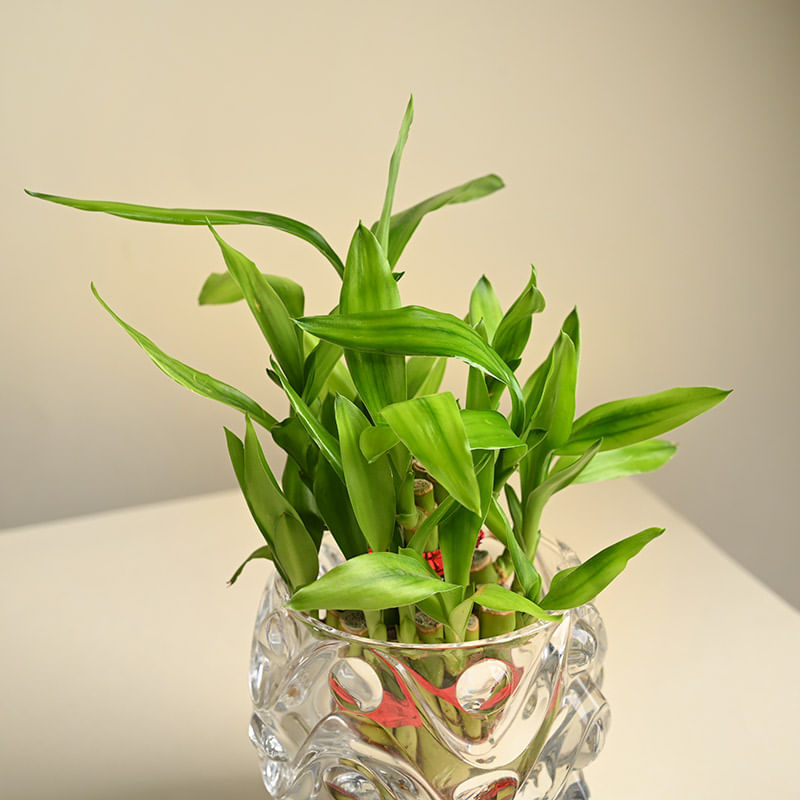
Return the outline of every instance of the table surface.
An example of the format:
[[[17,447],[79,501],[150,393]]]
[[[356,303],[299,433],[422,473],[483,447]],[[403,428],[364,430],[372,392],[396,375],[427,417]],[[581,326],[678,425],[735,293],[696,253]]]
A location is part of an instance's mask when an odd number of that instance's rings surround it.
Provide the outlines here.
[[[0,532],[0,639],[3,649],[0,683],[0,794],[5,800],[133,798],[264,800],[257,763],[246,733],[249,716],[247,673],[252,623],[268,565],[257,561],[231,589],[225,579],[260,540],[238,492],[233,491]],[[604,692],[612,706],[612,724],[605,750],[586,773],[594,800],[650,800],[799,797],[794,769],[800,714],[797,666],[800,661],[800,615],[714,546],[698,529],[633,480],[575,487],[557,496],[544,515],[546,534],[569,542],[583,559],[614,540],[655,524],[667,527],[667,533],[647,548],[597,603],[610,633]]]

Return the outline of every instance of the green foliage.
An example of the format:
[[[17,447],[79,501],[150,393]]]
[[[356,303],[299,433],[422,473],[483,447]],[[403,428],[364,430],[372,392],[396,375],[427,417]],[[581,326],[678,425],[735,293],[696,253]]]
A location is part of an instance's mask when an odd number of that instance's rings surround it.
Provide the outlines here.
[[[581,333],[576,309],[567,316],[545,360],[522,381],[516,377],[531,336],[533,317],[546,307],[533,267],[519,296],[505,310],[486,275],[472,289],[464,318],[418,305],[402,305],[396,266],[412,234],[426,215],[441,208],[488,196],[504,186],[496,175],[486,175],[433,196],[402,211],[392,214],[401,159],[413,117],[413,101],[409,101],[390,161],[387,186],[379,220],[370,228],[357,225],[344,262],[317,230],[288,217],[262,212],[165,208],[28,193],[50,202],[135,220],[210,227],[228,271],[207,276],[198,298],[201,306],[245,301],[271,351],[267,376],[286,396],[282,422],[244,393],[167,355],[155,343],[117,316],[92,286],[96,299],[166,375],[196,393],[225,404],[245,415],[244,438],[225,428],[228,453],[247,506],[264,541],[232,575],[231,584],[251,560],[270,559],[293,593],[290,605],[297,610],[360,609],[367,612],[370,635],[415,639],[414,614],[420,609],[442,623],[448,642],[464,638],[472,611],[485,621],[482,636],[511,629],[591,601],[662,528],[650,528],[604,549],[578,567],[562,570],[545,588],[534,562],[547,500],[571,484],[606,480],[656,470],[674,456],[675,444],[655,439],[718,404],[729,392],[706,387],[680,388],[607,403],[575,416]],[[272,227],[311,243],[343,279],[337,304],[328,315],[305,316],[305,290],[291,278],[267,274],[219,236],[216,227],[238,224]],[[471,566],[480,529],[490,529],[503,549],[492,570]],[[253,422],[268,430],[287,457],[279,485],[264,455]],[[459,359],[469,366],[463,402],[441,387],[449,359]],[[346,560],[318,579],[318,553],[324,529],[329,531]],[[435,573],[424,553],[440,549],[444,578]],[[505,387],[510,391],[511,413],[500,412]],[[519,475],[518,490],[507,482]]]

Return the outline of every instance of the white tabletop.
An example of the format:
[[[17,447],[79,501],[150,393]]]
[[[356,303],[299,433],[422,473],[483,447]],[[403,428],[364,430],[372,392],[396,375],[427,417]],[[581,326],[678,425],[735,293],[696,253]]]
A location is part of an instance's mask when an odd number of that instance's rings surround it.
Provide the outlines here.
[[[224,583],[239,561],[260,543],[239,493],[234,491],[0,532],[0,796],[6,800],[130,800],[134,798],[264,800],[257,763],[246,734],[249,715],[247,674],[251,629],[267,565],[257,561],[232,589]],[[547,534],[568,541],[583,558],[616,539],[653,525],[666,525],[668,533],[647,548],[597,602],[610,634],[604,691],[612,706],[612,724],[605,750],[586,773],[594,800],[651,800],[800,797],[795,767],[800,713],[797,666],[800,661],[800,615],[712,545],[695,527],[634,481],[567,489],[544,512]]]

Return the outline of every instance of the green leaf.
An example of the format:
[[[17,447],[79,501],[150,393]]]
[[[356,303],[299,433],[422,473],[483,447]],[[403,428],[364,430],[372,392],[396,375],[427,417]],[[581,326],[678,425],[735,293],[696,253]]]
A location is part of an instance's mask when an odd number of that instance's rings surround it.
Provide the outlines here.
[[[525,446],[524,442],[513,433],[506,418],[497,411],[465,409],[460,412],[466,433],[470,449],[500,449]]]
[[[402,308],[376,312],[300,318],[296,322],[300,327],[318,337],[349,348],[365,351],[404,355],[428,355],[456,357],[496,377],[512,389],[512,428],[518,432],[524,421],[524,401],[521,388],[507,365],[481,338],[471,327],[452,315],[417,306],[408,306]]]
[[[525,446],[523,442],[513,433],[505,417],[497,411],[465,409],[460,411],[470,450],[492,450]],[[388,451],[400,441],[399,437],[388,425],[380,424],[364,430],[360,440],[361,450],[365,458],[371,461]]]
[[[344,483],[327,460],[321,459],[317,465],[314,478],[314,494],[317,505],[327,527],[347,560],[367,552],[367,544],[356,519]]]
[[[517,360],[522,354],[530,336],[533,314],[543,311],[545,307],[545,299],[537,287],[536,269],[532,266],[529,280],[525,288],[506,313],[500,322],[492,339],[492,346],[507,363]]]
[[[475,469],[479,491],[479,507],[476,512],[461,504],[455,511],[440,522],[438,527],[439,541],[445,579],[456,584],[466,586],[470,581],[470,568],[479,532],[489,509],[492,496],[493,472],[489,465],[495,460],[493,453],[488,464],[483,459]]]
[[[206,210],[175,208],[165,208],[108,201],[83,200],[41,193],[25,190],[30,196],[81,210],[101,212],[128,219],[151,222],[186,225],[208,225],[246,224],[271,227],[293,235],[311,244],[332,264],[340,276],[344,274],[344,266],[338,256],[322,235],[308,225],[284,216],[264,212],[227,210]]]
[[[337,345],[321,340],[314,348],[306,360],[304,371],[304,386],[302,397],[305,402],[313,402],[321,395],[331,374],[339,363],[343,354],[343,349]]]
[[[423,552],[425,545],[434,529],[435,528],[455,513],[457,509],[461,507],[451,495],[444,499],[424,521],[410,539],[407,546],[419,553]]]
[[[264,539],[268,541],[272,537],[267,528],[263,526],[254,509],[251,501],[245,480],[244,449],[244,443],[231,431],[225,426],[226,444],[236,478],[251,514]],[[277,564],[276,565],[285,581],[286,577],[282,571],[281,565]]]
[[[255,559],[265,559],[272,560],[272,554],[269,545],[265,545],[258,548],[245,559],[239,566],[228,581],[228,585],[231,586],[237,581],[245,567],[249,562]]]
[[[229,245],[219,236],[212,226],[208,226],[220,246],[226,264],[230,273],[241,290],[250,309],[278,362],[284,370],[294,388],[302,391],[303,383],[303,366],[304,362],[301,339],[285,305],[270,284],[253,263],[246,256]]]
[[[433,196],[409,208],[395,214],[391,217],[388,258],[392,268],[396,265],[406,245],[424,217],[429,213],[451,204],[466,202],[482,198],[504,187],[503,181],[496,175],[491,174],[467,182]],[[378,222],[372,228],[377,229]]]
[[[400,442],[398,435],[393,431],[391,427],[385,424],[380,424],[363,429],[359,442],[362,455],[371,463],[389,451]]]
[[[310,535],[317,549],[319,549],[325,527],[323,520],[312,491],[301,476],[300,469],[295,461],[289,457],[286,462],[282,476],[282,488],[288,501],[298,514],[305,528]]]
[[[585,483],[608,480],[653,471],[659,468],[672,458],[678,448],[676,444],[662,440],[647,440],[613,450],[598,453],[591,462],[575,479],[573,483]],[[578,456],[561,456],[552,469],[551,474],[560,473],[578,460]]]
[[[354,401],[357,396],[357,391],[353,383],[349,372],[346,366],[343,362],[337,362],[329,376],[326,385],[327,390],[334,395],[340,394]]]
[[[565,609],[577,607],[589,602],[622,572],[631,558],[637,554],[650,542],[664,532],[663,528],[652,527],[640,532],[604,549],[579,566],[563,570],[553,577],[549,591],[541,601],[542,607],[550,609]]]
[[[199,305],[226,304],[240,301],[244,297],[237,283],[229,271],[224,273],[211,273],[206,280],[201,290],[198,300]],[[262,273],[264,279],[272,288],[279,297],[292,317],[302,316],[304,309],[304,292],[301,286],[290,278]]]
[[[657,393],[609,402],[592,409],[575,420],[569,440],[557,449],[560,455],[572,455],[582,452],[588,443],[602,437],[604,450],[612,450],[663,434],[683,424],[715,406],[727,397],[730,391],[706,387],[677,388]]]
[[[399,292],[384,253],[374,235],[360,223],[350,244],[340,298],[339,307],[342,315],[356,314],[362,312],[375,312],[399,308],[401,303]],[[361,398],[374,420],[385,405],[406,399],[406,384],[405,361],[402,356],[346,350],[345,357],[351,376]]]
[[[522,529],[523,511],[521,503],[514,489],[509,483],[504,484],[504,491],[515,533],[521,533]]]
[[[532,560],[535,554],[539,539],[539,526],[544,506],[554,493],[564,488],[576,479],[581,472],[597,454],[601,447],[603,440],[598,440],[591,445],[579,459],[561,471],[551,475],[534,489],[528,497],[525,505],[523,529],[523,539],[528,557]]]
[[[297,513],[285,497],[269,467],[251,421],[247,418],[244,445],[244,490],[246,498],[259,527],[266,536],[275,562],[280,565],[282,573],[287,577],[290,587],[302,586],[314,580],[319,571],[316,545],[304,527]]]
[[[516,575],[526,597],[535,601],[541,586],[542,579],[532,563],[526,556],[504,512],[497,499],[493,497],[486,520],[486,525],[495,535],[501,543],[505,545],[511,556]]]
[[[288,604],[291,609],[302,610],[322,608],[376,610],[412,604],[436,594],[457,588],[430,575],[426,569],[414,559],[400,554],[388,553],[370,553],[355,557],[335,567],[316,581],[295,592]]]
[[[541,446],[548,450],[553,450],[563,445],[568,439],[572,429],[575,410],[578,360],[574,345],[568,335],[562,331],[554,347],[552,357],[539,404],[533,414],[530,423],[530,428],[546,431],[545,440]]]
[[[438,392],[446,370],[446,359],[427,356],[413,356],[408,359],[406,366],[407,374],[407,395],[408,399]]]
[[[385,198],[380,219],[377,225],[376,236],[384,252],[388,254],[389,250],[390,220],[396,185],[402,155],[413,119],[413,94],[410,98],[402,120],[397,142],[390,160],[389,173]]]
[[[466,400],[466,406],[468,409],[481,410],[492,410],[492,400],[489,395],[486,377],[482,371],[474,367],[470,367],[468,373]]]
[[[559,615],[553,615],[546,612],[538,605],[522,595],[507,589],[497,584],[485,584],[480,586],[473,596],[473,601],[487,608],[499,611],[518,611],[542,620],[558,622],[563,618]]]
[[[273,360],[272,365],[294,411],[311,438],[316,443],[323,455],[328,461],[342,480],[344,480],[344,474],[342,466],[339,444],[335,437],[329,433],[302,398],[291,386],[277,364]]]
[[[286,418],[273,427],[270,432],[275,443],[286,452],[290,460],[294,461],[303,472],[310,475],[313,471],[310,459],[310,451],[314,445],[305,428],[298,418],[294,415]]]
[[[562,324],[559,335],[545,359],[529,377],[523,387],[523,393],[525,398],[527,414],[530,419],[540,403],[546,382],[552,363],[555,350],[561,338],[561,333],[565,333],[573,343],[577,357],[579,353],[580,332],[577,309],[573,308]]]
[[[411,452],[458,502],[476,513],[480,513],[480,495],[464,426],[455,398],[451,393],[445,392],[402,402],[385,407],[382,413],[383,418]]]
[[[503,316],[503,312],[492,285],[484,274],[476,284],[471,294],[469,319],[474,328],[482,319],[485,325],[489,341],[493,338]]]
[[[98,301],[110,315],[148,355],[158,368],[174,381],[200,395],[220,402],[251,416],[254,420],[268,430],[277,424],[277,420],[252,399],[237,389],[189,366],[167,355],[155,343],[122,320],[104,301],[92,282],[91,290]]]
[[[367,461],[360,449],[359,442],[362,432],[371,427],[369,422],[353,403],[341,396],[336,398],[335,411],[346,487],[358,523],[369,545],[374,552],[387,550],[393,536],[395,525],[395,495],[393,478],[388,455],[384,455],[372,462]]]

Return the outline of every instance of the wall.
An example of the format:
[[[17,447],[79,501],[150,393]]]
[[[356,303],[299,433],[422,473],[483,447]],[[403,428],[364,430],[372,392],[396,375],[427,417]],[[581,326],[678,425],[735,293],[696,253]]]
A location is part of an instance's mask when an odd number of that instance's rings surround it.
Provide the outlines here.
[[[379,214],[389,154],[409,91],[415,92],[417,113],[399,180],[398,208],[487,171],[499,172],[508,184],[504,191],[479,203],[440,212],[423,223],[404,260],[403,298],[462,314],[475,280],[486,270],[505,304],[514,299],[533,260],[549,303],[522,371],[537,365],[564,315],[577,302],[585,330],[579,407],[678,385],[705,384],[736,388],[724,406],[674,434],[682,449],[675,461],[645,483],[702,526],[715,541],[796,605],[800,598],[794,567],[800,554],[793,492],[798,466],[797,258],[799,248],[798,4],[773,2],[583,3],[310,3],[62,2],[7,4],[0,36],[3,173],[2,203],[3,291],[1,295],[0,527],[233,486],[221,425],[242,426],[234,413],[191,395],[164,378],[97,306],[87,287],[92,279],[110,304],[174,355],[254,394],[279,414],[284,404],[264,375],[265,351],[243,307],[197,309],[195,296],[207,272],[223,269],[217,248],[206,230],[143,225],[43,204],[23,196],[23,187],[77,196],[159,204],[268,209],[310,221],[343,253],[356,221]],[[307,286],[309,310],[324,313],[337,297],[337,275],[310,247],[272,230],[227,228],[228,239],[268,271],[292,275]]]

